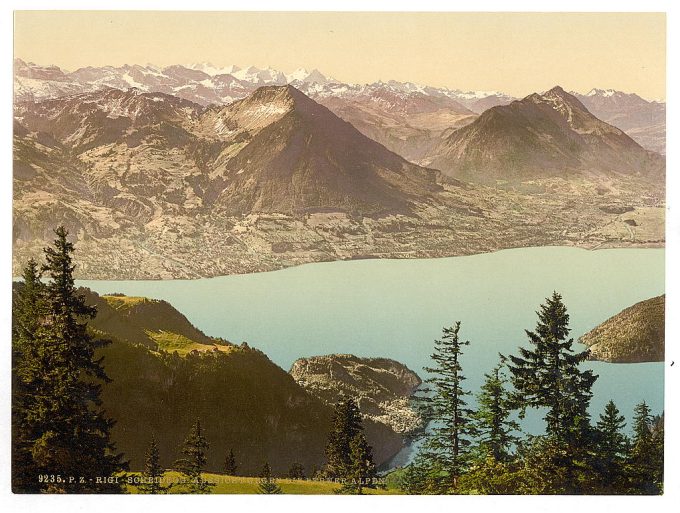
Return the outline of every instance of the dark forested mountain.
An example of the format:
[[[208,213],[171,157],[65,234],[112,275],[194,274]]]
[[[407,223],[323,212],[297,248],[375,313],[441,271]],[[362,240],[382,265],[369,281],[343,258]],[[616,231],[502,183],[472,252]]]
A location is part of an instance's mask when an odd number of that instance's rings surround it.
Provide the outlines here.
[[[455,131],[435,150],[435,155],[428,164],[462,180],[489,184],[493,184],[500,180],[514,182],[554,176],[567,177],[574,174],[585,176],[594,174],[643,176],[663,182],[664,158],[644,149],[622,131],[593,116],[580,101],[558,86],[542,94],[534,94],[505,106],[497,106],[486,111],[473,123]]]
[[[593,359],[619,363],[628,363],[658,361],[664,361],[665,327],[665,295],[652,298],[642,301],[623,310],[596,327],[581,337],[579,341],[589,347]]]
[[[111,434],[119,450],[123,451],[134,469],[142,468],[146,448],[153,433],[159,448],[161,465],[167,469],[177,457],[186,433],[199,417],[210,445],[207,470],[218,471],[230,447],[235,449],[240,470],[246,475],[254,475],[267,460],[276,474],[283,474],[293,462],[302,463],[308,470],[324,464],[324,449],[330,425],[332,407],[306,392],[290,375],[270,361],[265,354],[244,344],[238,346],[221,339],[208,337],[191,325],[185,317],[166,302],[116,294],[100,296],[84,288],[88,304],[96,305],[98,313],[89,326],[97,336],[114,340],[101,351],[106,372],[113,381],[104,387],[102,396],[106,413],[118,421]],[[384,462],[402,448],[402,437],[384,424],[366,420],[366,433],[378,462]]]

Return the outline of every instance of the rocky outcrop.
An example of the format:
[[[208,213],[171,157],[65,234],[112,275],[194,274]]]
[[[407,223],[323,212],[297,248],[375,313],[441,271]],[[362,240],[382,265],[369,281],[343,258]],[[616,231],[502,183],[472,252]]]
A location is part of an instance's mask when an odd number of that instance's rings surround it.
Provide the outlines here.
[[[612,317],[581,337],[578,341],[590,347],[591,359],[617,363],[659,362],[664,360],[665,326],[665,294],[635,304]]]
[[[345,353],[297,359],[293,364],[290,373],[296,382],[313,395],[329,405],[333,405],[344,395],[355,399],[363,415],[368,419],[387,425],[396,433],[407,434],[421,427],[421,419],[409,403],[409,398],[421,383],[420,377],[406,366],[394,360],[383,358],[362,358]]]

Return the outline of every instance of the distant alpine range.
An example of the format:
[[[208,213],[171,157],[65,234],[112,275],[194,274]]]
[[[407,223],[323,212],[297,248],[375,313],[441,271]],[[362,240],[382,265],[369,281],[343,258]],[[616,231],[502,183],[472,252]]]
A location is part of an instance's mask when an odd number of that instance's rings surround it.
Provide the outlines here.
[[[55,66],[41,66],[16,59],[15,64],[14,150],[14,272],[28,257],[38,255],[55,224],[64,224],[78,240],[80,278],[140,279],[191,278],[277,269],[306,262],[359,258],[406,258],[462,255],[513,247],[555,244],[589,247],[664,245],[665,149],[665,104],[616,91],[595,89],[584,95],[566,92],[559,86],[518,99],[496,92],[466,92],[393,81],[361,85],[341,83],[318,72],[301,69],[287,75],[271,69],[219,67],[213,65],[89,67],[67,72]]]
[[[124,90],[136,88],[143,92],[162,92],[200,104],[227,104],[245,97],[262,85],[291,85],[327,107],[370,137],[377,132],[365,133],[382,121],[388,138],[378,141],[392,149],[387,143],[391,139],[405,140],[429,133],[458,127],[473,121],[477,115],[494,106],[508,104],[518,99],[498,91],[465,91],[419,85],[409,82],[388,81],[362,85],[344,83],[315,70],[298,69],[288,75],[270,68],[260,69],[253,66],[242,68],[236,66],[218,67],[208,63],[169,66],[137,65],[87,67],[68,72],[56,66],[42,66],[15,59],[14,89],[16,101],[39,100],[98,90],[107,87]],[[593,89],[585,94],[571,93],[598,118],[623,130],[645,148],[660,153],[665,153],[665,102],[645,100],[639,96],[609,89]]]

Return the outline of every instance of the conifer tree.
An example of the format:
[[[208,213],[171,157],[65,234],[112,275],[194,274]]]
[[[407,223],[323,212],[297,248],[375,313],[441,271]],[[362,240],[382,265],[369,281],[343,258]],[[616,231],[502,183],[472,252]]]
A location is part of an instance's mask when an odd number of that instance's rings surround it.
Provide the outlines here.
[[[44,285],[40,280],[38,265],[35,260],[30,259],[22,274],[23,281],[13,287],[12,322],[12,486],[14,493],[37,493],[42,489],[38,477],[41,470],[34,461],[31,451],[33,441],[37,438],[38,428],[34,420],[35,396],[40,393],[43,369],[39,359],[39,344],[43,336],[41,320],[45,317],[44,296]]]
[[[471,393],[463,388],[462,384],[465,379],[460,361],[464,346],[469,345],[469,341],[461,341],[459,337],[460,322],[456,322],[453,327],[444,328],[441,340],[435,340],[435,348],[431,357],[436,365],[424,368],[432,376],[425,381],[432,385],[431,394],[419,399],[423,404],[428,418],[434,421],[432,430],[428,433],[423,446],[422,455],[430,469],[433,482],[431,488],[439,492],[455,491],[460,477],[469,463],[471,438],[477,433],[473,421],[473,411],[467,407],[466,397]]]
[[[210,447],[203,433],[201,426],[200,419],[197,419],[185,441],[182,451],[185,457],[175,462],[175,469],[182,474],[182,482],[186,487],[187,493],[202,494],[210,493],[210,488],[215,485],[202,477],[201,473],[207,462],[205,451]]]
[[[653,418],[650,407],[643,401],[636,405],[634,409],[633,427],[634,437],[634,445],[648,440],[651,436],[651,427]]]
[[[230,476],[236,476],[237,468],[238,468],[233,450],[234,449],[230,449],[229,453],[226,455],[223,467],[224,474]]]
[[[527,463],[527,470],[538,476],[543,475],[546,487],[541,493],[583,493],[589,490],[593,482],[591,455],[593,436],[588,409],[592,393],[592,386],[597,378],[590,370],[581,370],[580,365],[589,357],[589,350],[573,353],[573,339],[569,337],[569,315],[560,295],[555,291],[538,310],[538,320],[535,331],[525,330],[532,348],[519,348],[520,356],[510,356],[509,368],[515,392],[515,403],[523,416],[527,407],[546,408],[547,412],[545,416],[547,440],[536,439],[532,442],[531,463]]]
[[[432,480],[430,472],[427,463],[422,454],[417,454],[413,461],[405,468],[399,479],[398,487],[408,495],[419,495],[427,493]]]
[[[478,409],[474,415],[480,443],[479,447],[484,458],[491,458],[496,462],[503,462],[509,459],[511,446],[519,440],[513,433],[520,430],[518,423],[509,419],[512,410],[509,393],[505,386],[508,380],[504,373],[505,359],[501,354],[501,362],[494,368],[490,374],[485,374],[485,381],[481,388],[481,392],[477,395]]]
[[[596,425],[595,465],[601,490],[612,494],[621,485],[620,481],[623,473],[623,467],[629,444],[627,437],[622,433],[625,426],[625,419],[620,413],[614,402],[610,400],[607,404]]]
[[[44,302],[45,285],[41,281],[41,274],[36,261],[30,258],[22,273],[22,282],[14,287],[12,311],[13,368],[18,365],[24,352],[33,350],[45,313]]]
[[[635,407],[633,424],[634,434],[631,449],[626,466],[630,493],[642,494],[659,494],[663,492],[664,437],[663,419],[659,418],[656,423],[648,405],[644,401]]]
[[[343,478],[348,475],[351,469],[351,449],[350,445],[353,438],[363,430],[361,422],[361,414],[354,400],[350,398],[341,398],[335,405],[331,429],[326,447],[327,464],[325,468],[325,473],[328,477],[335,478]]]
[[[289,479],[305,479],[305,473],[304,468],[302,464],[298,462],[294,462],[289,469],[288,474]]]
[[[371,447],[367,442],[363,433],[357,433],[353,438],[350,444],[350,455],[351,463],[349,475],[347,477],[347,482],[352,484],[357,495],[362,495],[364,487],[375,487],[372,480],[377,476]]]
[[[351,494],[362,495],[364,488],[375,488],[374,478],[377,476],[376,469],[373,459],[372,448],[367,442],[363,433],[359,432],[354,436],[350,442],[350,462],[346,473],[343,477],[343,482],[341,488],[335,493],[344,494]]]
[[[20,349],[22,362],[17,371],[31,391],[32,397],[26,409],[26,421],[31,430],[30,450],[34,465],[52,475],[62,476],[41,489],[51,492],[81,493],[96,492],[122,492],[122,485],[111,478],[127,467],[110,438],[110,431],[114,424],[101,409],[101,382],[109,382],[102,365],[102,358],[95,358],[95,351],[109,342],[95,339],[87,331],[87,322],[96,315],[96,309],[85,304],[83,297],[78,294],[74,283],[72,255],[75,246],[67,240],[68,233],[62,226],[55,230],[57,236],[53,247],[44,248],[46,263],[41,269],[51,279],[45,286],[38,319],[38,326],[28,346],[22,343]],[[35,266],[29,264],[32,268],[30,273],[35,275]],[[37,288],[42,288],[31,278]]]
[[[537,313],[539,319],[535,331],[525,330],[533,349],[519,348],[520,356],[510,356],[511,363],[509,367],[512,375],[512,382],[517,392],[516,397],[518,404],[523,411],[527,407],[544,407],[548,409],[545,419],[547,426],[547,434],[570,446],[575,446],[582,443],[582,437],[589,432],[589,417],[587,411],[592,394],[592,385],[598,377],[589,370],[580,371],[579,365],[588,359],[589,351],[573,353],[573,338],[566,339],[569,333],[569,316],[560,295],[555,291]]]
[[[159,452],[157,444],[154,436],[152,436],[150,443],[145,456],[145,468],[141,475],[142,479],[142,483],[138,486],[139,492],[150,494],[163,494],[168,492],[172,485],[163,485],[162,480],[165,472],[160,463]]]
[[[258,487],[258,494],[283,494],[282,489],[278,485],[275,480],[272,476],[271,472],[271,468],[267,462],[265,464],[260,475],[260,479]]]

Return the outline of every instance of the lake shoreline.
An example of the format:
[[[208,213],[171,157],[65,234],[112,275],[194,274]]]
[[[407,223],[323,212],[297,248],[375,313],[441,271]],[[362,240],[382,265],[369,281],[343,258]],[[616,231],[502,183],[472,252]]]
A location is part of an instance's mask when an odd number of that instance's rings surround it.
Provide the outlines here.
[[[238,344],[244,341],[264,352],[276,365],[288,370],[296,359],[343,352],[362,357],[386,357],[402,363],[417,372],[428,365],[434,340],[440,337],[442,328],[458,320],[462,322],[461,335],[471,342],[463,359],[469,389],[476,392],[484,376],[496,364],[498,353],[513,354],[528,343],[524,330],[535,328],[535,310],[554,289],[562,294],[570,315],[571,336],[575,339],[631,304],[665,292],[665,248],[610,248],[593,251],[576,247],[545,246],[528,248],[517,248],[462,257],[426,259],[385,259],[338,261],[292,267],[276,272],[235,275],[196,280],[136,281],[76,281],[101,294],[116,292],[168,301],[208,336],[224,338]],[[601,411],[601,402],[613,398],[629,420],[635,403],[644,400],[657,412],[663,409],[663,363],[615,365],[587,361],[601,376],[596,385],[593,414]]]
[[[473,257],[510,251],[545,248],[555,248],[578,249],[590,252],[614,250],[638,250],[642,249],[659,250],[665,250],[667,245],[663,243],[640,243],[620,244],[602,243],[592,247],[585,245],[564,245],[560,244],[550,245],[522,246],[502,248],[488,251],[465,253],[443,256],[394,257],[390,256],[364,256],[341,259],[336,259],[302,262],[267,270],[246,272],[239,272],[227,274],[217,274],[213,276],[203,276],[195,278],[134,279],[118,278],[109,279],[91,278],[78,276],[77,267],[75,273],[77,281],[91,281],[124,282],[134,281],[141,282],[191,282],[235,276],[243,276],[275,273],[306,266],[329,264],[343,262],[372,261],[394,261],[455,259]],[[17,281],[21,277],[16,277],[12,280]]]

